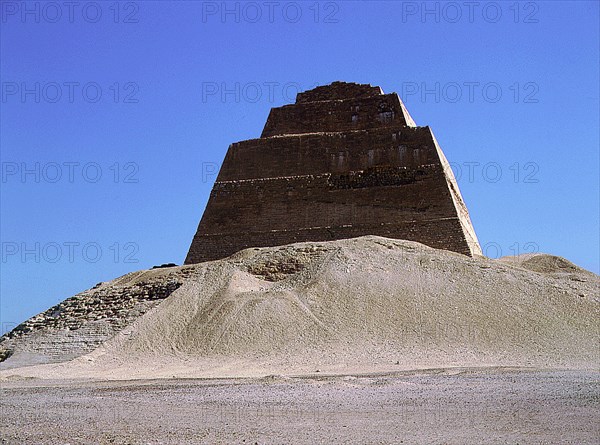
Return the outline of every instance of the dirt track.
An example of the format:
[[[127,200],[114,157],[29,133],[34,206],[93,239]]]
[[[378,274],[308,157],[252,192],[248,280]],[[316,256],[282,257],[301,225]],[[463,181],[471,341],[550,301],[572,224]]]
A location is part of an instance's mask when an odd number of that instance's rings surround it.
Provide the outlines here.
[[[269,377],[261,379],[233,380],[169,380],[81,383],[59,381],[43,382],[37,380],[3,381],[1,393],[2,421],[0,431],[2,444],[178,444],[322,444],[345,443],[367,444],[416,443],[441,444],[599,444],[600,437],[600,374],[594,372],[493,369],[476,371],[464,370],[442,370],[381,376],[345,377],[314,376],[302,378]]]

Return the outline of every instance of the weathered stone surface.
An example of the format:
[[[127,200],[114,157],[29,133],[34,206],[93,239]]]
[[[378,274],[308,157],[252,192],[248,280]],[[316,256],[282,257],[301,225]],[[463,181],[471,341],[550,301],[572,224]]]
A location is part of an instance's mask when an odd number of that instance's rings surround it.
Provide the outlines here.
[[[223,258],[247,247],[275,246],[304,241],[323,241],[373,235],[416,241],[434,247],[477,256],[481,251],[466,208],[451,170],[430,128],[416,126],[397,94],[384,94],[379,87],[339,82],[298,94],[295,104],[272,109],[260,138],[231,144],[186,259],[187,264]]]
[[[99,283],[93,288],[76,295],[25,321],[9,332],[0,337],[0,370],[8,368],[41,363],[53,363],[66,361],[90,352],[149,310],[153,308],[182,285],[184,281],[192,276],[195,270],[193,266],[163,268],[134,272],[107,283]],[[10,357],[10,363],[2,363]]]

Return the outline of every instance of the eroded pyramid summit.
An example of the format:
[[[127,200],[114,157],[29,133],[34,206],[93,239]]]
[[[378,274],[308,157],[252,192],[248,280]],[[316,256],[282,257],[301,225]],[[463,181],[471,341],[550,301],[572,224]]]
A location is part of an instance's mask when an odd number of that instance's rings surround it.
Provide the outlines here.
[[[362,84],[335,82],[298,94],[295,103],[272,109],[260,138],[233,143],[228,150],[185,261],[189,264],[224,258],[245,248],[275,246],[308,241],[324,241],[373,235],[419,242],[432,247],[474,256],[482,253],[466,207],[451,169],[430,128],[416,126],[397,93],[384,94],[380,87]]]

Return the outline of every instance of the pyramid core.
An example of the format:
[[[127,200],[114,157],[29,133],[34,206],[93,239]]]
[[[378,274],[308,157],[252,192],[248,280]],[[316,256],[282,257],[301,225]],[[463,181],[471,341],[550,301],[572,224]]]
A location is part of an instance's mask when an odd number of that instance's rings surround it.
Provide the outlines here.
[[[324,241],[374,235],[420,242],[431,247],[453,251],[470,256],[481,255],[481,249],[452,171],[430,128],[416,125],[396,93],[384,94],[380,88],[362,84],[335,82],[296,95],[296,103],[272,109],[260,138],[233,143],[228,150],[185,261],[189,264],[224,258],[244,248],[274,246],[307,241]]]

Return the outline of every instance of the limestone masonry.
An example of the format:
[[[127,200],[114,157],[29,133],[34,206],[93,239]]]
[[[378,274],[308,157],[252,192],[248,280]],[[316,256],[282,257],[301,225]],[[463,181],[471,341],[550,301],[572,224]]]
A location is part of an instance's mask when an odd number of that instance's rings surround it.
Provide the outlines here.
[[[450,167],[429,127],[417,127],[396,93],[384,94],[380,88],[361,84],[335,82],[297,95],[296,103],[272,109],[260,138],[233,143],[229,148],[185,261],[188,264],[224,258],[244,248],[274,246],[306,241],[323,241],[373,235],[420,242],[429,246],[470,255],[481,255],[481,250],[467,210]]]
[[[9,332],[0,337],[0,368],[24,366],[41,363],[53,363],[66,361],[90,352],[149,310],[155,307],[194,275],[196,266],[186,266],[134,272],[107,283],[99,283],[93,288],[67,299],[22,323]],[[1,363],[9,357],[13,358],[10,364]]]

